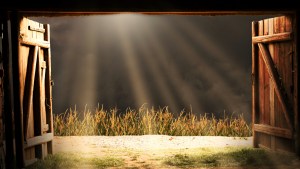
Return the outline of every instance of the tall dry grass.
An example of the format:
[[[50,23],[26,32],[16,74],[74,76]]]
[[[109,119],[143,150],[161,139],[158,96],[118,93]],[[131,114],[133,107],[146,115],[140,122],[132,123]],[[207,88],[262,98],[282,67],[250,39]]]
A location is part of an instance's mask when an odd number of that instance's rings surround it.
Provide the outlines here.
[[[150,109],[143,105],[139,110],[136,110],[128,108],[124,113],[119,113],[117,109],[115,108],[108,110],[104,110],[103,107],[97,109],[93,112],[86,110],[81,114],[75,109],[70,109],[64,113],[58,115],[54,115],[54,131],[56,136],[70,136],[74,135],[78,136],[87,135],[101,135],[108,136],[131,135],[143,135],[154,134],[180,136],[222,136],[245,137],[251,136],[252,134],[251,126],[244,120],[243,115],[233,116],[232,114],[227,116],[224,112],[224,117],[217,119],[214,115],[208,116],[207,114],[198,116],[191,112],[187,113],[182,111],[178,116],[176,116],[168,110],[168,107],[156,110],[153,108]]]

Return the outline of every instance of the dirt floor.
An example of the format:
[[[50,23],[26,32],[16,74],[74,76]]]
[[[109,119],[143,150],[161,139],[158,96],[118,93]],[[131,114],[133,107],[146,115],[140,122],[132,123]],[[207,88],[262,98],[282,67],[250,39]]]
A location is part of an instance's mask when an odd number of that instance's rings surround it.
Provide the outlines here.
[[[253,137],[240,138],[236,137],[206,136],[177,136],[155,135],[146,135],[142,136],[66,136],[62,137],[56,136],[54,138],[54,153],[60,153],[58,152],[80,154],[85,157],[101,157],[110,156],[125,159],[125,168],[158,168],[162,169],[161,160],[157,160],[180,153],[182,154],[186,153],[190,153],[198,148],[209,148],[240,147],[252,147]],[[296,162],[288,166],[276,167],[277,168],[300,168],[299,161]],[[171,166],[166,168],[172,168]]]

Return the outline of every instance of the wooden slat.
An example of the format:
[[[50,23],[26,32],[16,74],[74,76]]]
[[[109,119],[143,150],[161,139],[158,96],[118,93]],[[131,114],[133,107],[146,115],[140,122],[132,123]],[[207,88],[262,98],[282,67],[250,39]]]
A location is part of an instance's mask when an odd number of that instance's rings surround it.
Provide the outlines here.
[[[12,51],[12,60],[13,74],[14,104],[14,114],[15,130],[16,160],[17,168],[24,168],[25,166],[25,161],[24,142],[23,121],[23,111],[22,94],[21,92],[23,88],[23,84],[21,83],[22,73],[20,65],[20,51],[19,44],[20,44],[19,40],[20,18],[18,13],[17,12],[13,12],[11,18],[10,17],[11,23]]]
[[[292,132],[288,129],[281,128],[277,127],[269,126],[271,125],[258,124],[254,124],[254,131],[263,133],[268,134],[274,136],[275,136],[291,139],[293,138]]]
[[[270,124],[271,126],[275,126],[275,100],[274,83],[270,78],[269,82],[270,88],[270,120]],[[273,18],[269,18],[271,19],[268,19],[268,29],[267,31],[269,35],[273,35],[274,33],[273,29],[274,27],[273,22]],[[273,61],[274,59],[274,46],[271,42],[268,46],[268,49],[272,58]],[[276,148],[276,140],[275,136],[271,136],[271,149],[275,150]]]
[[[45,99],[46,105],[46,123],[49,124],[49,128],[48,132],[54,133],[53,132],[53,122],[52,103],[52,86],[51,67],[51,48],[49,47],[45,52],[45,56],[47,71],[46,70],[45,85],[45,93],[46,101]],[[45,24],[44,27],[46,28],[45,37],[45,41],[49,41],[50,43],[50,26],[49,24]],[[53,141],[51,141],[47,143],[47,150],[49,154],[53,154]]]
[[[25,150],[27,148],[28,148],[38,145],[45,143],[46,143],[53,140],[53,133],[45,133],[47,134],[43,134],[42,136],[36,136],[27,140],[27,141],[24,145]]]
[[[50,125],[47,124],[43,125],[43,129],[42,127],[43,132],[47,132],[49,130],[49,126]]]
[[[28,28],[29,30],[34,31],[35,31],[43,33],[45,32],[45,29],[43,28],[33,27],[35,26],[29,25]]]
[[[22,45],[37,46],[44,48],[48,48],[50,47],[50,43],[46,41],[38,40],[31,39],[22,37],[23,38],[19,38],[21,39],[19,40]]]
[[[45,69],[46,67],[46,63],[47,62],[43,61],[41,63],[41,68]]]
[[[279,77],[271,57],[269,52],[267,48],[264,44],[260,43],[258,43],[259,48],[262,55],[261,55],[263,59],[271,79],[273,80],[274,84],[274,88],[279,100],[282,105],[284,114],[287,121],[288,126],[290,130],[293,130],[293,127],[291,119],[292,116],[291,113],[292,110],[289,107],[289,103],[288,105],[287,100],[284,96],[285,90],[281,85]]]
[[[258,83],[258,47],[257,45],[252,43],[252,124],[254,124],[258,122]],[[252,22],[252,37],[257,36],[258,23],[256,22]],[[253,129],[253,145],[254,147],[258,147],[258,143],[257,141],[256,134]]]
[[[300,76],[298,68],[300,64],[299,52],[298,51],[300,48],[299,42],[300,38],[300,34],[299,31],[296,38],[294,38],[293,45],[294,51],[293,60],[294,68],[293,72],[294,82],[294,100],[293,98],[294,104],[294,110],[295,116],[294,114],[295,120],[294,118],[295,124],[296,133],[295,142],[295,146],[296,152],[300,157],[300,113],[299,109],[300,101],[299,97],[300,95],[300,91],[298,87],[300,86],[299,82],[299,78]],[[295,30],[299,29],[300,25],[300,17],[295,17],[294,17],[293,24],[293,30]],[[299,16],[299,12],[298,15]]]
[[[41,77],[42,75],[41,62],[42,64],[41,57],[42,57],[41,50],[39,50],[39,52],[37,64],[37,71],[35,85],[35,92],[34,105],[35,103],[34,110],[34,132],[35,136],[39,136],[43,134],[42,127],[42,115],[41,117],[42,109],[42,105],[41,101],[42,85],[42,81]],[[41,159],[43,158],[42,145],[39,145],[35,147],[36,157],[37,157]]]
[[[16,164],[14,159],[14,155],[13,134],[14,136],[13,129],[13,124],[12,97],[12,84],[10,83],[12,79],[12,70],[13,68],[10,63],[11,56],[11,52],[10,48],[11,44],[9,41],[8,20],[8,14],[5,14],[1,16],[3,16],[3,20],[0,21],[3,23],[3,31],[2,48],[3,60],[4,78],[3,76],[4,100],[4,105],[5,127],[5,131],[4,131],[6,143],[5,146],[6,151],[5,158],[5,162],[6,168],[16,168]]]
[[[27,137],[28,123],[30,110],[31,110],[33,102],[33,95],[34,83],[36,68],[37,59],[38,51],[38,46],[35,46],[32,60],[31,65],[28,64],[27,66],[28,70],[28,74],[25,76],[28,76],[28,80],[26,77],[27,81],[25,82],[24,105],[24,136],[25,140]]]
[[[286,32],[284,33],[280,33],[271,35],[267,35],[259,36],[252,37],[252,43],[265,43],[278,42],[292,40],[293,38],[293,34],[290,32]]]

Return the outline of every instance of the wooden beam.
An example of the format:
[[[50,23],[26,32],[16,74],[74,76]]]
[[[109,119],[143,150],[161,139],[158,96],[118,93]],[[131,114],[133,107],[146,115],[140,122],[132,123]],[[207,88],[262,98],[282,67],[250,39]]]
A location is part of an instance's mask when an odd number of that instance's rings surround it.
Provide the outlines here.
[[[21,39],[20,37],[20,42],[22,45],[37,46],[43,48],[48,48],[50,47],[50,43],[47,41],[36,40],[23,37]]]
[[[29,27],[28,25],[28,28],[29,30],[43,33],[45,32],[45,29],[44,28],[40,28],[34,27],[30,25]]]
[[[1,19],[1,23],[3,23],[3,41],[2,45],[3,63],[4,75],[3,79],[4,97],[4,110],[5,122],[4,120],[5,128],[5,132],[4,130],[6,143],[5,146],[6,150],[5,159],[5,164],[6,168],[16,168],[14,161],[14,155],[13,130],[13,121],[12,100],[12,94],[13,88],[11,83],[12,75],[12,67],[10,64],[10,58],[11,54],[9,49],[11,45],[9,42],[8,19],[9,21],[8,13],[1,13],[0,15],[2,15]]]
[[[294,68],[293,72],[294,82],[294,114],[295,120],[294,118],[295,125],[294,123],[295,129],[295,152],[296,152],[299,157],[300,155],[300,113],[299,108],[300,104],[300,100],[299,98],[300,94],[299,85],[300,87],[299,80],[300,76],[298,67],[299,69],[300,61],[299,54],[298,50],[300,49],[300,32],[295,31],[295,37],[293,43],[294,52],[293,59]],[[293,24],[292,29],[295,30],[299,30],[300,26],[300,12],[297,12],[296,18],[295,16],[292,21]]]
[[[252,124],[254,124],[258,122],[258,47],[256,44],[252,43]],[[252,21],[252,37],[257,36],[258,30],[258,23],[254,21],[253,23]],[[253,145],[254,147],[258,147],[258,142],[256,136],[256,134],[252,128],[253,132]]]
[[[24,94],[24,136],[25,140],[27,137],[28,124],[29,116],[30,111],[33,105],[33,96],[34,84],[36,68],[38,51],[39,47],[37,46],[35,46],[33,55],[32,60],[27,66],[28,70],[27,72],[28,72],[26,76],[28,77],[28,79],[26,78]]]
[[[257,43],[265,43],[276,42],[292,40],[293,38],[293,34],[290,32],[284,32],[286,33],[281,33],[270,35],[258,36],[252,37],[252,43],[256,44]]]
[[[293,139],[292,131],[291,130],[277,127],[269,126],[271,125],[258,124],[254,124],[254,131],[263,133],[268,134],[274,136],[282,137],[284,138]]]
[[[270,77],[274,84],[274,88],[276,93],[278,97],[279,102],[281,103],[285,118],[287,122],[288,127],[293,131],[293,121],[291,120],[292,115],[292,111],[288,102],[287,98],[285,97],[285,93],[286,93],[284,88],[281,84],[281,82],[277,71],[274,64],[271,56],[265,44],[259,43],[258,44],[261,54],[262,58],[263,59]]]
[[[28,148],[38,145],[45,143],[46,143],[53,140],[53,133],[48,133],[44,134],[40,136],[36,136],[27,140],[27,141],[24,145],[25,149]]]
[[[18,12],[12,12],[12,15],[10,19],[11,23],[11,29],[12,57],[13,79],[13,86],[14,106],[14,110],[15,136],[16,160],[17,169],[18,168],[24,168],[25,166],[25,157],[24,147],[23,116],[23,105],[21,95],[21,87],[23,88],[22,84],[21,83],[21,77],[20,62],[19,49],[20,41],[19,43],[20,21],[20,17]]]
[[[46,106],[46,123],[49,124],[49,128],[48,132],[52,133],[54,132],[53,127],[53,121],[52,102],[52,86],[51,67],[51,49],[50,47],[46,50],[45,51],[44,56],[45,56],[47,71],[46,70],[45,84],[45,88]],[[50,26],[49,24],[45,24],[44,26],[46,31],[44,37],[45,35],[44,39],[50,43]],[[53,141],[51,141],[47,143],[47,150],[49,154],[53,154]]]

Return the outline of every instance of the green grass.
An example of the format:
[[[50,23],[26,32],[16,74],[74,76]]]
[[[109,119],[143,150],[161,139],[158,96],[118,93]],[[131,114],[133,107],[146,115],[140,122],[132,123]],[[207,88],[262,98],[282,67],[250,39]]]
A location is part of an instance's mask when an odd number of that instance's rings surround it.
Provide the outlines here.
[[[124,163],[123,159],[119,158],[109,157],[96,158],[86,157],[81,156],[77,154],[67,153],[57,153],[59,154],[52,155],[48,155],[44,160],[40,160],[32,165],[27,167],[27,169],[60,169],[73,168],[71,169],[79,168],[77,169],[84,168],[99,168],[97,169],[112,167],[120,167],[125,164]]]
[[[212,167],[246,168],[295,168],[295,163],[293,166],[293,161],[298,160],[299,161],[298,157],[294,155],[286,153],[276,153],[257,148],[243,147],[245,148],[237,147],[228,147],[224,148],[209,148],[179,149],[174,149],[159,151],[158,149],[155,154],[147,152],[134,150],[127,150],[127,154],[114,154],[105,153],[100,156],[96,157],[87,156],[83,154],[67,153],[58,153],[53,155],[49,155],[43,160],[39,160],[34,164],[25,169],[78,169],[85,168],[89,169],[96,168],[100,169],[105,168],[117,168],[121,169],[126,168],[169,168],[214,168]],[[134,159],[129,159],[131,164],[127,164],[130,153]],[[111,152],[121,150],[110,149]],[[146,159],[143,157],[147,156]]]
[[[168,110],[168,107],[156,110],[153,108],[150,109],[143,105],[139,110],[136,110],[128,108],[125,112],[121,113],[115,108],[108,110],[104,110],[103,108],[99,108],[92,112],[89,109],[79,113],[76,109],[70,109],[64,113],[58,115],[54,115],[54,131],[56,136],[66,136],[99,135],[111,136],[128,135],[142,135],[155,134],[179,136],[221,136],[244,137],[252,136],[252,131],[251,127],[244,119],[243,115],[234,116],[233,114],[228,115],[224,114],[222,118],[216,120],[215,116],[201,115],[198,116],[191,112],[185,112],[183,111],[177,116]]]
[[[193,153],[179,153],[167,158],[165,158],[163,162],[165,165],[174,166],[182,168],[208,167],[261,167],[266,166],[272,168],[278,165],[286,165],[288,166],[295,157],[283,153],[279,153],[269,152],[262,149],[246,148],[226,148],[217,150],[204,148],[204,149],[198,151]]]

